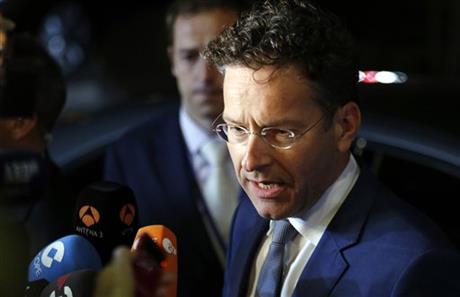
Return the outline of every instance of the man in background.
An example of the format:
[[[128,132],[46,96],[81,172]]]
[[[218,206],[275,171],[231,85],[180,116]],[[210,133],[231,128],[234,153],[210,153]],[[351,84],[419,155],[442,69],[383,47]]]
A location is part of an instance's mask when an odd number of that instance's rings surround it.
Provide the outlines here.
[[[178,255],[179,259],[178,280],[178,296],[219,296],[221,291],[225,249],[227,243],[231,218],[238,202],[239,189],[224,142],[220,141],[211,132],[211,123],[223,110],[222,85],[222,76],[218,71],[203,60],[200,54],[210,40],[214,38],[227,26],[233,24],[241,8],[238,2],[222,0],[183,0],[174,2],[167,13],[166,22],[170,42],[167,50],[171,65],[171,72],[176,79],[180,97],[180,106],[159,111],[157,116],[124,136],[108,150],[105,165],[105,179],[125,184],[132,188],[138,202],[140,225],[162,224],[174,231],[178,239]]]
[[[401,201],[364,168],[360,168],[349,150],[361,123],[361,112],[356,100],[356,88],[358,73],[352,40],[344,25],[332,14],[323,10],[307,0],[268,0],[259,2],[233,26],[227,29],[207,46],[204,56],[224,71],[224,111],[214,130],[226,141],[238,179],[249,198],[242,201],[235,212],[225,275],[224,297],[245,296],[310,296],[458,296],[460,292],[460,257],[436,225],[410,206]]]

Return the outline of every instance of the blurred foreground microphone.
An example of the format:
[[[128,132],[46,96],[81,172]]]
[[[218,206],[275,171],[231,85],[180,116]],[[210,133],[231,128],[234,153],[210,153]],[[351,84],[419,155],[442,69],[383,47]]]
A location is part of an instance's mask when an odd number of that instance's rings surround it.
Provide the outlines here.
[[[74,225],[76,232],[91,241],[98,251],[104,264],[108,262],[115,247],[121,245],[130,246],[133,241],[135,233],[138,227],[138,213],[134,195],[129,187],[113,182],[103,181],[91,184],[81,191],[77,199],[74,217]]]
[[[93,270],[80,270],[62,276],[44,288],[40,295],[36,296],[45,297],[59,297],[63,296],[68,297],[92,297],[94,289],[95,281],[97,276],[97,272]]]
[[[171,285],[176,282],[176,276],[169,274],[162,269],[162,264],[165,260],[162,249],[160,249],[146,233],[142,233],[138,239],[137,244],[137,249],[132,251],[123,246],[115,249],[111,262],[99,272],[96,283],[94,297],[136,297],[171,296],[170,289]]]
[[[0,207],[5,208],[24,205],[28,205],[38,199],[45,190],[48,180],[48,168],[44,159],[41,155],[30,151],[14,150],[8,150],[0,152]]]
[[[51,243],[44,248],[34,257],[29,265],[28,276],[28,281],[32,282],[43,279],[49,282],[52,282],[61,276],[78,270],[86,269],[97,270],[101,268],[102,266],[101,260],[97,251],[88,240],[81,236],[77,235],[68,235]]]
[[[166,227],[161,225],[152,225],[141,228],[137,233],[132,247],[132,251],[137,255],[138,261],[134,263],[134,271],[136,282],[136,290],[142,290],[144,286],[146,291],[155,289],[151,283],[149,288],[149,281],[153,283],[156,279],[144,279],[148,277],[154,278],[157,277],[155,272],[145,274],[142,270],[142,265],[147,262],[143,262],[143,254],[147,253],[151,255],[155,256],[155,250],[148,246],[149,241],[144,240],[147,235],[153,241],[162,253],[162,257],[156,256],[157,259],[160,260],[160,266],[163,272],[175,276],[174,281],[169,283],[165,289],[166,293],[165,296],[174,297],[177,295],[177,242],[176,237],[172,231]]]

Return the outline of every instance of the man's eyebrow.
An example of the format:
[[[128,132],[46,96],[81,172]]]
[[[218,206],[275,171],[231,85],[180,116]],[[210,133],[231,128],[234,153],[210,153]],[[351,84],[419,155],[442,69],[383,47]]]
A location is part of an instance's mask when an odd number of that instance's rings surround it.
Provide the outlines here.
[[[272,120],[265,123],[261,126],[262,128],[267,127],[303,127],[307,125],[306,120],[307,118],[300,120],[286,119]],[[245,126],[245,124],[237,120],[233,120],[223,115],[222,118],[224,122],[238,125],[243,126]]]
[[[222,120],[227,123],[230,123],[239,125],[243,125],[243,123],[236,120],[229,119],[229,118],[224,115],[222,115]]]
[[[305,118],[301,120],[287,119],[282,119],[270,121],[265,124],[264,127],[302,127],[306,125],[307,125],[307,118]]]

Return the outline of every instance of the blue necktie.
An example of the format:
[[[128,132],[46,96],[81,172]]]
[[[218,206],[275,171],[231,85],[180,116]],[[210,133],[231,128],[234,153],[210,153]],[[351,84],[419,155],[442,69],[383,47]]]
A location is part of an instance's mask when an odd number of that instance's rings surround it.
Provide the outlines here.
[[[288,220],[275,221],[275,223],[272,240],[267,256],[261,270],[256,290],[256,297],[274,297],[280,295],[282,284],[282,278],[284,262],[284,256],[285,244],[294,238],[297,233]]]

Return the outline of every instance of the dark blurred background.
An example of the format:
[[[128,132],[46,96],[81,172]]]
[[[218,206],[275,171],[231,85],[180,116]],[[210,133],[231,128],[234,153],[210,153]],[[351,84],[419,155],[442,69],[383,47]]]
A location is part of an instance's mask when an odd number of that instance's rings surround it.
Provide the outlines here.
[[[61,63],[68,80],[69,96],[63,119],[71,120],[110,106],[148,100],[161,102],[176,100],[175,84],[170,72],[165,50],[165,40],[163,16],[169,0],[143,1],[68,1],[0,0],[1,11],[17,23],[17,30],[33,32],[39,35],[52,53]],[[460,1],[452,0],[386,1],[368,1],[360,0],[350,1],[318,0],[319,4],[333,11],[343,19],[355,36],[358,45],[361,70],[387,70],[404,72],[409,79],[403,84],[360,84],[360,98],[365,109],[370,111],[412,120],[454,133],[460,132],[456,115],[460,91]]]

